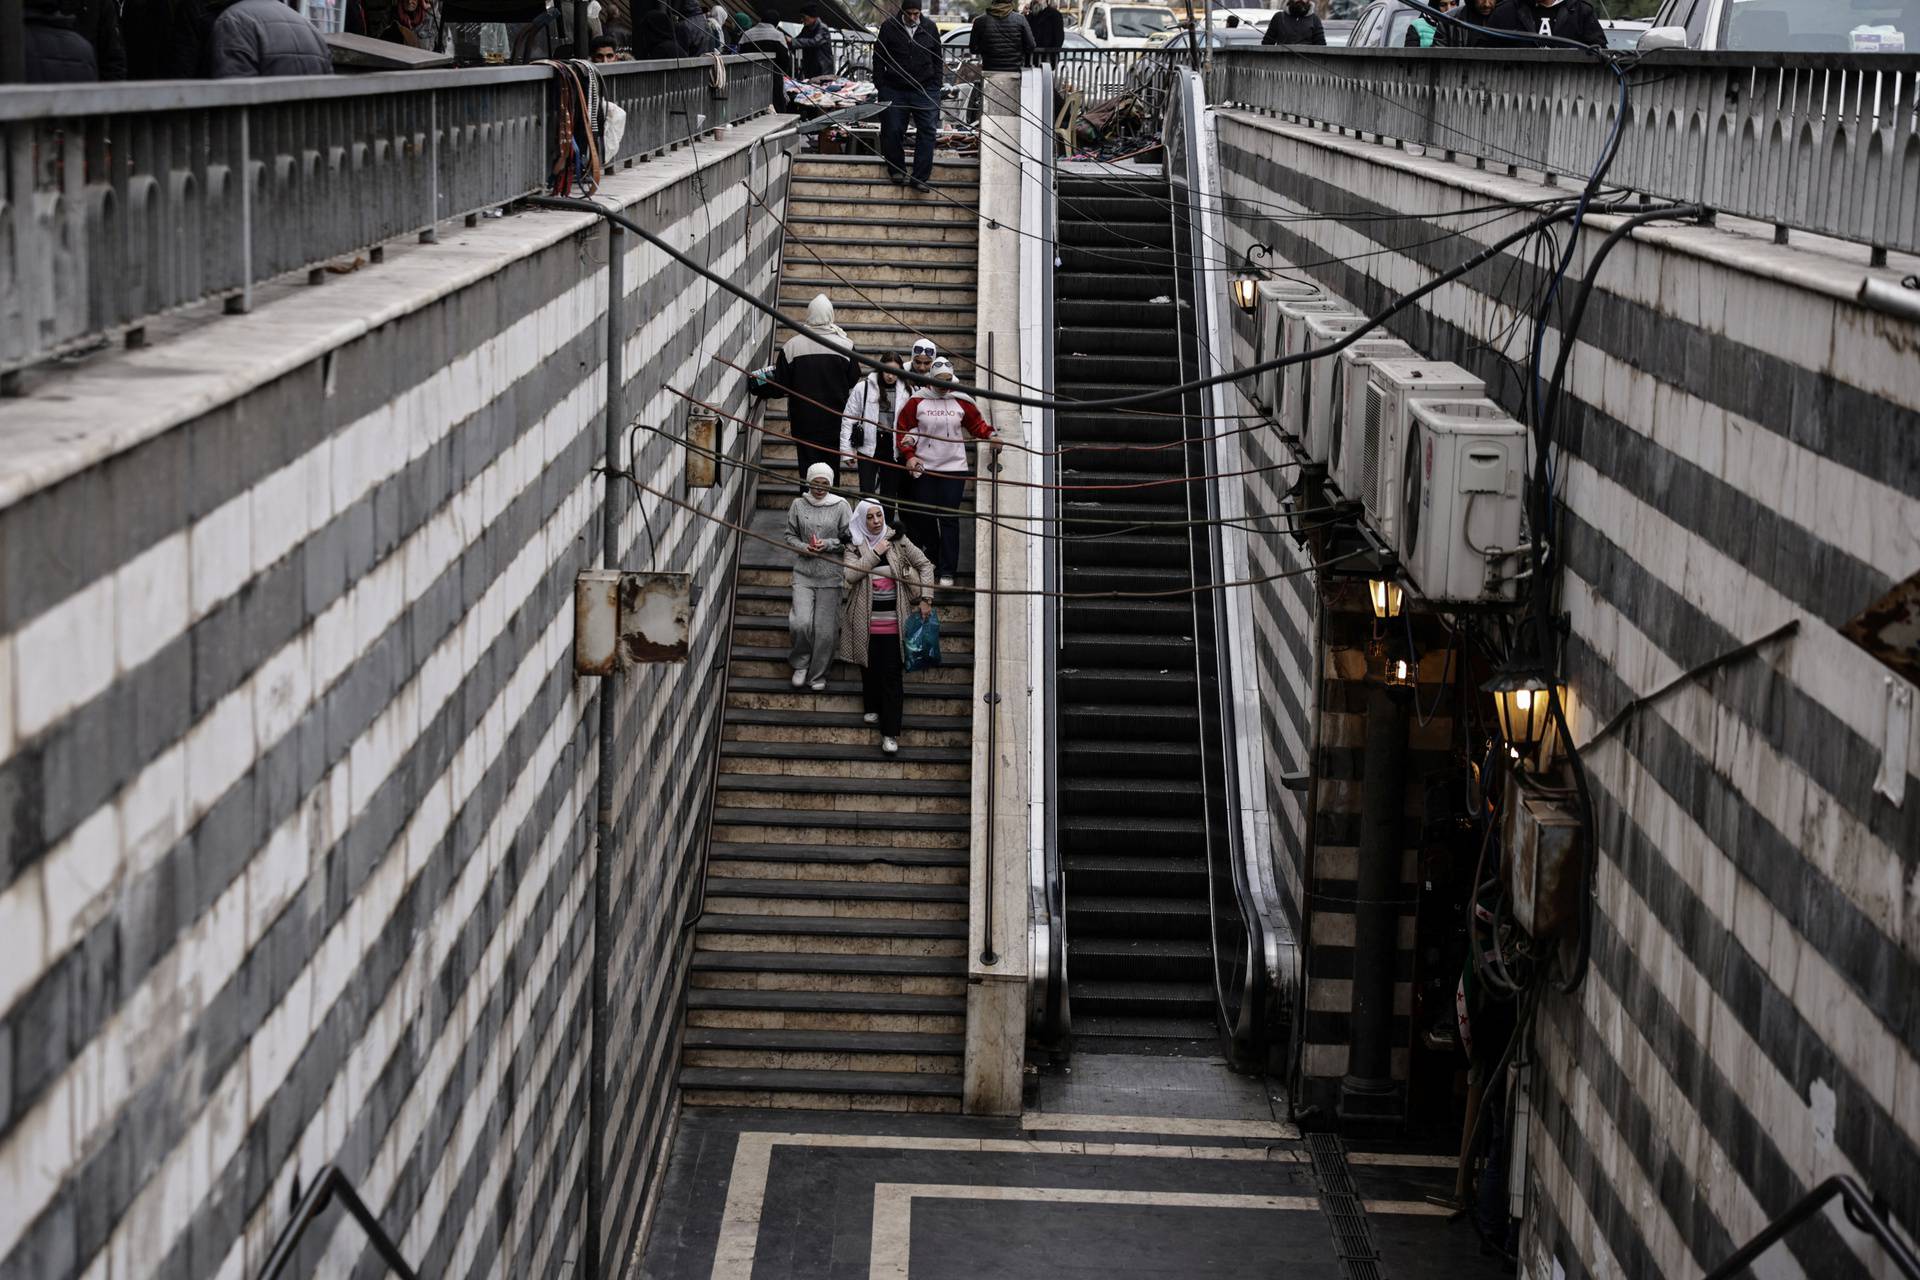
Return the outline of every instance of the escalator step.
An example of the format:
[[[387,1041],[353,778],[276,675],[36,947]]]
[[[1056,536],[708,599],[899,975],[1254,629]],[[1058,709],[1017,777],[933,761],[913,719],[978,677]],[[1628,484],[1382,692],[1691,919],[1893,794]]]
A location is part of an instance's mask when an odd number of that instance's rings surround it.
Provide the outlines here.
[[[1197,982],[1124,980],[1120,981],[1075,978],[1068,983],[1077,1026],[1081,1014],[1206,1019],[1211,1018],[1216,994],[1211,983]]]

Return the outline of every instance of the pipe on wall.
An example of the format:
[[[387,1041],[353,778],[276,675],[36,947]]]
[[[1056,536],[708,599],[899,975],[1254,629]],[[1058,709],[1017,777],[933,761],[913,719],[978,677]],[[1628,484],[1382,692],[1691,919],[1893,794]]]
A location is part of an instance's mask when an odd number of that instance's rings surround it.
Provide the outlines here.
[[[1399,906],[1395,896],[1400,883],[1409,737],[1404,699],[1382,685],[1374,685],[1368,694],[1361,817],[1355,894],[1351,1029],[1348,1070],[1341,1084],[1339,1109],[1342,1120],[1398,1120],[1403,1105],[1392,1075],[1392,1031]]]

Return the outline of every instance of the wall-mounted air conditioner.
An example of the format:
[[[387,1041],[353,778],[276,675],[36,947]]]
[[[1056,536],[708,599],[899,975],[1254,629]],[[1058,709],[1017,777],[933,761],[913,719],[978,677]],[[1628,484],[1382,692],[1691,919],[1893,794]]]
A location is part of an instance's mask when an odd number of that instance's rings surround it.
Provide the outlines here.
[[[1310,350],[1307,320],[1315,317],[1341,317],[1358,321],[1362,318],[1343,302],[1335,300],[1284,303],[1278,308],[1281,324],[1281,354],[1291,356]],[[1275,416],[1284,432],[1297,438],[1304,433],[1306,424],[1299,414],[1303,394],[1304,364],[1296,363],[1282,367],[1278,395],[1279,412]]]
[[[1330,389],[1331,381],[1325,374],[1332,369],[1338,357],[1338,353],[1289,367],[1291,376],[1289,396],[1283,403],[1288,429],[1304,441],[1311,440],[1316,419],[1324,416],[1322,401]],[[1293,329],[1302,344],[1300,351],[1326,350],[1368,324],[1367,318],[1352,314],[1309,315]],[[1316,461],[1325,460],[1323,454],[1314,456]]]
[[[1404,569],[1421,592],[1431,600],[1457,602],[1512,600],[1515,596],[1523,512],[1523,490],[1528,442],[1526,429],[1490,400],[1416,399],[1410,402],[1411,425],[1401,467],[1397,541]]]
[[[1358,498],[1357,479],[1360,454],[1360,432],[1348,428],[1364,413],[1367,376],[1375,359],[1419,359],[1418,353],[1408,344],[1397,339],[1368,337],[1358,340],[1341,351],[1325,368],[1315,371],[1328,383],[1325,397],[1315,392],[1315,405],[1325,407],[1308,426],[1307,449],[1315,461],[1326,462],[1335,485],[1348,497]]]
[[[1368,373],[1360,416],[1348,426],[1360,432],[1356,485],[1358,492],[1343,487],[1343,493],[1360,499],[1365,513],[1388,546],[1397,549],[1402,475],[1401,462],[1411,425],[1409,407],[1415,400],[1475,398],[1484,395],[1484,382],[1451,362],[1387,359],[1374,361]]]
[[[1283,279],[1260,282],[1257,287],[1256,334],[1254,360],[1256,364],[1275,358],[1281,350],[1282,327],[1279,307],[1284,303],[1324,299],[1325,293],[1318,284],[1304,280]],[[1280,384],[1279,369],[1259,374],[1245,385],[1256,405],[1272,415],[1277,411]]]

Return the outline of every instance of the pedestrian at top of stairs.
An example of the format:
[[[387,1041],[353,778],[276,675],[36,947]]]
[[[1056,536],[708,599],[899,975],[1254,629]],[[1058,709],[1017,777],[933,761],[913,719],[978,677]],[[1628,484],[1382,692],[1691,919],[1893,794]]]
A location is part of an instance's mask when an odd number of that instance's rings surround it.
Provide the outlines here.
[[[808,685],[816,692],[824,691],[835,648],[840,600],[844,587],[844,554],[852,539],[851,511],[845,499],[831,491],[837,474],[832,466],[817,462],[807,469],[805,490],[790,504],[785,527],[785,542],[795,554],[789,627],[793,687]]]
[[[795,442],[799,469],[804,471],[817,461],[837,470],[839,460],[840,410],[860,375],[859,365],[843,351],[854,346],[843,328],[834,323],[834,303],[823,293],[811,301],[806,316],[806,333],[796,334],[781,347],[772,381],[779,394],[788,396],[788,419]]]
[[[884,754],[896,753],[904,714],[905,611],[916,609],[923,619],[931,615],[935,567],[912,541],[889,526],[881,503],[867,498],[855,508],[852,520],[852,541],[845,555],[847,589],[842,602],[835,656],[862,667],[863,720],[878,727]]]

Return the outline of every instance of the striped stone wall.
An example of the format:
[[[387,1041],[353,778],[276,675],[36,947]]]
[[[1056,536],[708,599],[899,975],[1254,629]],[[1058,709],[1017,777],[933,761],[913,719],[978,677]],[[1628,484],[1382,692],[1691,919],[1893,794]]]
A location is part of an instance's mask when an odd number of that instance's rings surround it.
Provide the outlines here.
[[[711,764],[731,541],[713,522],[621,492],[623,567],[690,571],[700,594],[689,662],[601,681],[573,677],[572,580],[600,559],[608,234],[593,216],[527,211],[404,247],[322,286],[266,285],[249,317],[190,316],[150,327],[146,351],[102,355],[1,408],[0,601],[0,1207],[0,1277],[254,1277],[299,1195],[326,1163],[338,1163],[424,1276],[551,1276],[580,1261],[598,697],[617,696],[606,1245],[617,1265],[632,1251],[671,1121],[686,908]],[[679,435],[686,407],[667,385],[741,408],[741,379],[712,358],[758,364],[771,338],[770,322],[629,237],[627,403],[635,420]],[[786,159],[746,147],[766,121],[612,177],[601,192],[721,274],[772,297],[781,235],[748,192],[783,206]],[[740,477],[688,493],[679,446],[642,430],[634,469],[651,485],[715,514],[733,510]],[[316,1225],[298,1274],[371,1273],[363,1239],[336,1209]]]
[[[1904,806],[1873,792],[1885,731],[1889,673],[1835,629],[1920,564],[1920,385],[1915,327],[1854,305],[1865,252],[1814,253],[1738,230],[1657,229],[1623,245],[1608,262],[1573,358],[1561,477],[1569,513],[1562,539],[1574,733],[1581,742],[1631,698],[1790,619],[1798,636],[1658,702],[1586,758],[1595,784],[1599,854],[1592,970],[1577,997],[1549,997],[1536,1028],[1531,1089],[1540,1122],[1528,1150],[1529,1215],[1523,1263],[1530,1275],[1697,1275],[1830,1173],[1853,1173],[1886,1198],[1908,1231],[1920,1229],[1920,1043],[1913,996],[1920,973],[1920,787],[1908,776]],[[1237,223],[1363,310],[1376,310],[1521,224],[1515,216],[1393,219],[1395,211],[1458,209],[1546,194],[1523,181],[1229,112],[1220,127],[1230,194],[1331,216],[1299,223],[1250,209]],[[1521,388],[1499,356],[1520,357],[1525,339],[1497,340],[1543,283],[1535,266],[1510,254],[1434,294],[1388,327],[1428,355],[1466,363],[1512,412]],[[1849,1252],[1864,1239],[1830,1216],[1802,1229],[1769,1265],[1777,1274],[1864,1274]],[[1577,278],[1600,235],[1589,235],[1574,259]],[[1920,763],[1920,725],[1906,757]]]

